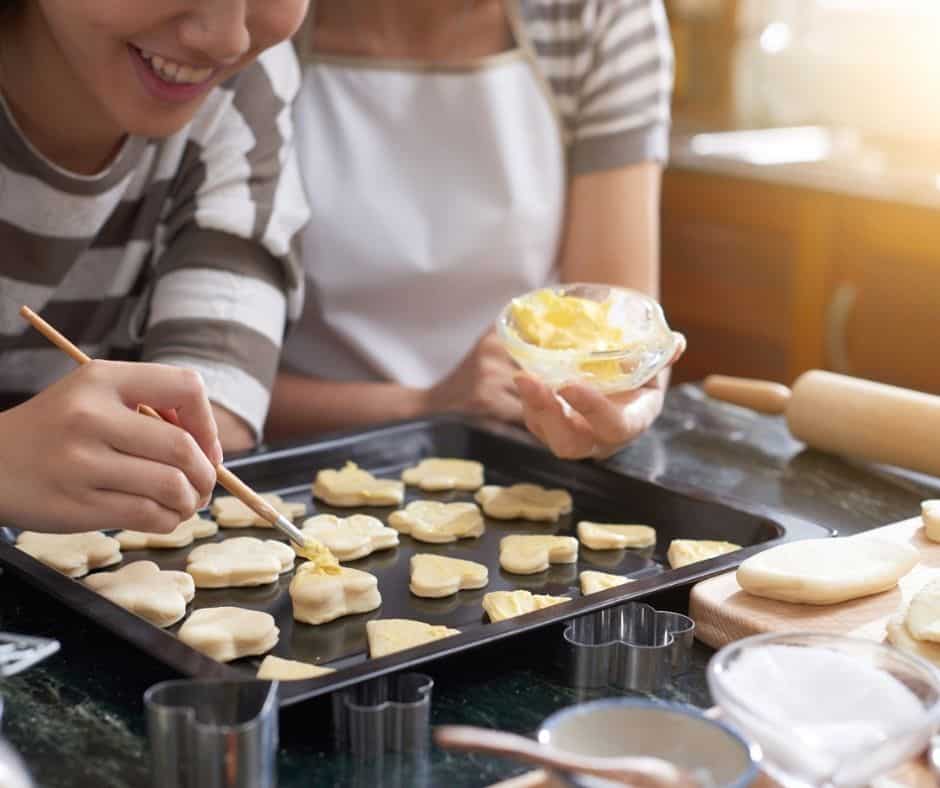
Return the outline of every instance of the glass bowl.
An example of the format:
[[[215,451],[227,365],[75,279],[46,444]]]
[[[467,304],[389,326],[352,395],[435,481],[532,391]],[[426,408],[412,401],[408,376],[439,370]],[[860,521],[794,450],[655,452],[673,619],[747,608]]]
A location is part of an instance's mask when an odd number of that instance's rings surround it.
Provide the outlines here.
[[[659,303],[641,292],[609,285],[576,283],[541,288],[514,299],[502,310],[497,323],[499,336],[510,355],[524,371],[539,379],[553,389],[572,383],[588,384],[605,393],[612,393],[639,388],[668,366],[676,351],[680,340],[669,328]],[[547,348],[526,341],[520,332],[514,316],[514,304],[525,303],[544,290],[560,296],[570,296],[606,305],[606,326],[619,331],[622,342],[612,349],[596,350],[579,348],[563,349]]]
[[[710,661],[707,671],[708,686],[725,719],[762,747],[766,772],[784,785],[835,786],[863,786],[924,750],[940,721],[940,673],[926,661],[879,642],[825,634],[800,632],[751,636],[721,649]]]

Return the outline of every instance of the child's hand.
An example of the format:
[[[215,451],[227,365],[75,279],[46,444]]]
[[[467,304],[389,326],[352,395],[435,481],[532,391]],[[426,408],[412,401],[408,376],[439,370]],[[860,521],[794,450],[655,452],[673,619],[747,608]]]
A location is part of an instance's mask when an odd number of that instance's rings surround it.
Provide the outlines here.
[[[216,481],[215,467],[223,458],[213,414],[200,377],[191,371],[164,365],[94,361],[79,368],[21,406],[0,414],[0,522],[30,530],[72,532],[121,528],[166,533],[207,502]],[[137,404],[145,403],[164,413],[173,410],[178,426],[136,413]]]

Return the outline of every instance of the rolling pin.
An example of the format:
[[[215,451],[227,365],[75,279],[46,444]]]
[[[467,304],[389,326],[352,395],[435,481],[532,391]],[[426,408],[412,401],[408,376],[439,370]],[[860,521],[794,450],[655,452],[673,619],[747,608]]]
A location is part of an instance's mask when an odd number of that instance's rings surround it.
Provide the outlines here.
[[[798,378],[791,389],[779,383],[715,375],[706,377],[704,391],[713,398],[768,414],[784,414],[790,432],[795,438],[818,450],[901,467],[940,477],[940,397],[889,385],[819,370],[811,370]]]

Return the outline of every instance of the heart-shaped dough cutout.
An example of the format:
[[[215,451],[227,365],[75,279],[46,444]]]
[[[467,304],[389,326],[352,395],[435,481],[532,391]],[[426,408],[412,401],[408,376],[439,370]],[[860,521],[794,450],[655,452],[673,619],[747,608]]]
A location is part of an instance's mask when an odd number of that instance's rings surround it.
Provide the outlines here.
[[[338,572],[327,571],[310,564],[300,564],[290,585],[290,594],[293,604],[293,615],[295,620],[310,624],[319,625],[345,616],[369,612],[378,608],[382,604],[376,577],[370,573],[342,566]]]
[[[926,500],[921,503],[921,515],[926,537],[933,542],[940,542],[940,500]]]
[[[233,496],[220,496],[213,500],[209,511],[222,528],[245,528],[250,527],[273,528],[272,524],[258,514],[239,499]],[[276,494],[268,493],[260,496],[276,510],[290,520],[306,515],[307,509],[306,504],[299,502],[288,502]]]
[[[905,624],[908,631],[917,641],[929,641],[940,645],[940,578],[928,583],[915,594],[912,598],[905,617]]]
[[[23,531],[17,538],[16,547],[40,562],[72,578],[83,577],[91,570],[119,563],[122,559],[120,544],[117,540],[100,532],[93,532],[70,534],[55,534]]]
[[[181,627],[178,633],[179,640],[215,660],[225,662],[244,657],[263,654],[275,646],[279,638],[279,630],[273,617],[265,612],[233,607],[215,607],[195,610]]]
[[[375,517],[359,514],[346,518],[340,518],[327,513],[309,518],[304,522],[301,530],[307,536],[313,537],[326,546],[339,561],[350,561],[365,557],[376,551],[392,548],[399,544],[398,532],[392,528],[387,527]]]
[[[411,559],[410,566],[411,570],[410,591],[418,597],[431,598],[441,598],[453,595],[459,591],[482,588],[488,584],[488,568],[484,565],[476,562],[431,554],[416,554]]]
[[[577,527],[577,531],[580,542],[590,549],[597,550],[641,549],[656,545],[656,532],[652,527],[641,525],[625,525],[580,521]]]
[[[918,640],[910,632],[905,623],[903,610],[890,618],[886,627],[888,642],[900,649],[916,655],[940,667],[940,643]]]
[[[549,535],[521,535],[515,534],[503,538],[500,543],[499,559],[501,567],[507,572],[526,575],[539,573],[548,569],[551,564],[567,564],[576,562],[578,554],[578,541],[573,537]]]
[[[396,480],[378,479],[368,472],[359,468],[355,463],[347,462],[342,470],[327,469],[319,471],[312,486],[313,495],[331,506],[342,507],[369,506],[400,506],[404,499],[404,483]]]
[[[420,461],[417,466],[405,470],[402,474],[402,479],[407,485],[416,486],[425,491],[475,491],[484,484],[484,467],[480,462],[460,459],[438,458],[427,458]]]
[[[534,521],[557,521],[561,515],[569,513],[572,509],[572,499],[567,491],[559,489],[547,489],[535,484],[516,484],[509,487],[491,485],[485,486],[476,493],[475,498],[487,516],[497,519],[524,519]]]
[[[136,561],[115,571],[98,573],[85,578],[85,584],[109,600],[161,628],[169,627],[184,617],[187,604],[194,598],[195,588],[192,577],[185,572],[162,570],[156,563],[149,561]]]
[[[632,582],[633,579],[618,575],[610,574],[592,570],[587,570],[580,573],[579,579],[582,595],[588,595]]]
[[[127,530],[117,532],[116,537],[123,550],[168,549],[176,549],[188,546],[198,539],[208,538],[217,534],[219,526],[214,522],[195,515],[179,524],[176,529],[166,534],[160,534]]]
[[[247,587],[263,585],[276,581],[279,575],[293,568],[296,553],[288,545],[274,540],[262,540],[251,537],[236,537],[220,542],[202,545],[195,548],[188,554],[186,571],[192,575],[198,588],[214,588]]]
[[[388,520],[389,525],[402,533],[410,535],[418,541],[437,544],[454,542],[463,538],[475,538],[483,534],[485,527],[483,518],[477,506],[467,502],[445,503],[433,501],[412,501],[404,509],[392,513]]]
[[[423,622],[405,619],[380,619],[369,621],[366,625],[370,656],[376,658],[400,651],[416,647],[437,640],[459,634],[459,630],[438,625],[434,626]]]
[[[303,662],[285,659],[268,654],[263,660],[258,669],[256,677],[261,680],[279,680],[283,681],[300,680],[315,678],[335,672],[333,669]]]
[[[510,618],[526,614],[565,602],[571,601],[569,597],[533,594],[526,590],[490,592],[484,596],[482,605],[491,622],[495,623]]]
[[[673,539],[667,551],[667,559],[671,568],[677,569],[690,564],[710,559],[714,557],[741,549],[740,545],[728,542],[720,541],[680,539]]]

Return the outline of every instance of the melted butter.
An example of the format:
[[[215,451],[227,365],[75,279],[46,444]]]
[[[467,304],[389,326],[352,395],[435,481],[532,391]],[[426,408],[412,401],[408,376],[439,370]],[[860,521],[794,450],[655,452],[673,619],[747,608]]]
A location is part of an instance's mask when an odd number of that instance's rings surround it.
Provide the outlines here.
[[[549,289],[544,289],[514,300],[512,304],[512,316],[516,331],[521,338],[528,343],[542,348],[566,350],[576,349],[591,352],[604,352],[622,349],[625,343],[622,329],[611,323],[610,314],[612,303],[608,301],[600,302],[573,296],[560,295]],[[596,365],[610,362],[589,362]]]
[[[301,564],[296,573],[313,572],[326,575],[338,575],[342,571],[338,561],[331,551],[320,541],[306,534],[304,547],[294,545],[295,552],[301,557],[307,559],[307,563]]]

